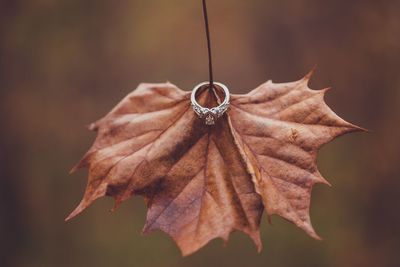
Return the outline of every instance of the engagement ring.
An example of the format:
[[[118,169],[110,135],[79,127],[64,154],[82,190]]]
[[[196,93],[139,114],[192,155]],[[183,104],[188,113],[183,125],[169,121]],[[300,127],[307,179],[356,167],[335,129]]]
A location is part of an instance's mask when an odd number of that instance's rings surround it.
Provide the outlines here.
[[[216,89],[221,89],[224,93],[224,97],[225,97],[223,101],[220,105],[216,107],[208,108],[202,106],[197,102],[196,97],[197,92],[201,89],[208,89],[210,84],[209,82],[203,82],[195,87],[192,92],[191,97],[191,104],[194,111],[201,119],[205,119],[205,125],[214,125],[217,119],[225,113],[229,107],[230,103],[229,104],[230,96],[229,89],[223,84],[215,82],[213,83]]]

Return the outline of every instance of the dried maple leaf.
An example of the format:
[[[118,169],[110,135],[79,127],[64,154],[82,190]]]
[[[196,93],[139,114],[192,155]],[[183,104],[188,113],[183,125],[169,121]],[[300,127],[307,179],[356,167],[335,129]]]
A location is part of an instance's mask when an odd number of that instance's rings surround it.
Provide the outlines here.
[[[94,144],[74,170],[81,167],[89,167],[89,179],[85,194],[79,206],[68,216],[67,220],[77,215],[98,198],[106,195],[114,197],[116,206],[133,195],[143,195],[149,208],[144,233],[159,229],[173,237],[184,255],[195,252],[213,238],[220,237],[227,240],[231,231],[238,230],[250,235],[259,251],[262,247],[259,234],[259,226],[264,207],[269,216],[276,214],[294,223],[314,238],[319,238],[311,225],[309,212],[311,189],[315,183],[327,183],[318,171],[316,161],[319,147],[340,135],[362,129],[341,119],[323,101],[326,90],[315,91],[308,88],[310,74],[297,82],[276,84],[269,81],[246,95],[231,95],[231,106],[227,114],[220,118],[214,126],[206,126],[190,108],[190,92],[183,91],[171,84],[142,84],[103,118],[89,126],[98,133]],[[199,97],[199,102],[204,106],[216,106],[219,98],[214,90],[205,90]]]

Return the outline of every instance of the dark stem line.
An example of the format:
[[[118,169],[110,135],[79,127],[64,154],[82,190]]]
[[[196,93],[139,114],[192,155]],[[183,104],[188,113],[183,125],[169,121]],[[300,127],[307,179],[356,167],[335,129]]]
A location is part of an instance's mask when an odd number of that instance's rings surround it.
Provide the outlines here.
[[[205,26],[206,35],[207,39],[208,54],[209,68],[209,78],[210,88],[214,88],[213,71],[212,59],[211,42],[209,24],[208,17],[206,0],[202,0],[203,6],[203,11]]]

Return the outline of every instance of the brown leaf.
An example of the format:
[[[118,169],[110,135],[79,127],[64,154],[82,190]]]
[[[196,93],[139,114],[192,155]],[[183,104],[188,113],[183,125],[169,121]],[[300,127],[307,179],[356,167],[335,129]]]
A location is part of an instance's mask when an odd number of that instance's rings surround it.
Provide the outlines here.
[[[85,194],[79,206],[68,216],[67,220],[73,218],[98,198],[106,195],[114,197],[116,206],[133,195],[143,195],[149,208],[144,233],[159,229],[172,236],[185,256],[194,252],[216,237],[227,240],[231,231],[238,230],[250,235],[259,251],[262,247],[259,234],[259,225],[264,206],[268,215],[277,214],[292,222],[315,238],[319,238],[311,226],[309,211],[311,189],[315,183],[327,183],[318,171],[316,162],[317,152],[320,147],[339,135],[361,129],[340,119],[325,103],[323,99],[326,90],[316,91],[309,89],[307,85],[310,75],[296,82],[279,84],[268,82],[245,95],[232,95],[230,110],[212,126],[206,126],[190,108],[190,93],[181,90],[171,84],[142,84],[102,119],[89,127],[99,133],[92,147],[73,171],[81,167],[89,167],[89,179]],[[218,96],[213,90],[205,90],[199,97],[199,102],[205,106],[217,106]]]

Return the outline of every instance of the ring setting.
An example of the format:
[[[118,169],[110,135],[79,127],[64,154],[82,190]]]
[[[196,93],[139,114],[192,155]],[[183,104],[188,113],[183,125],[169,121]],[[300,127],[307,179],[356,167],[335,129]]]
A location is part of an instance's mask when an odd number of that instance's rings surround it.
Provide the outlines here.
[[[230,105],[229,100],[230,102],[230,96],[229,89],[224,84],[215,82],[213,84],[223,90],[225,98],[223,102],[219,106],[210,108],[204,107],[199,104],[196,99],[196,95],[199,90],[210,84],[209,82],[203,82],[196,86],[193,90],[191,96],[191,103],[193,110],[199,117],[199,118],[204,119],[206,125],[215,125],[216,120],[222,116],[228,109]]]

